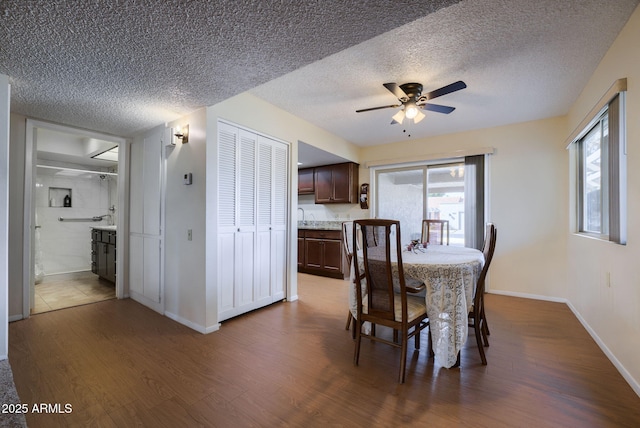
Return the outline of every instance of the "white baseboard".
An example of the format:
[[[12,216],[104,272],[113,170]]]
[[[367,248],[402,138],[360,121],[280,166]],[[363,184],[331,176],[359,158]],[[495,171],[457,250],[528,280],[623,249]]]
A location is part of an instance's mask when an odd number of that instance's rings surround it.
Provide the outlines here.
[[[550,301],[552,302],[567,303],[567,299],[562,298],[531,294],[499,290],[487,290],[487,293],[492,294],[502,295],[514,297],[526,298],[536,300]]]
[[[8,321],[11,322],[18,321],[24,319],[24,318],[22,314],[18,314],[14,315],[10,315]]]
[[[170,312],[165,312],[165,316],[200,333],[204,334],[208,334],[220,330],[220,324],[218,323],[212,326],[206,327],[190,321]]]
[[[634,378],[615,356],[599,337],[568,299],[561,298],[506,291],[496,290],[488,290],[487,293],[516,297],[527,298],[537,300],[542,300],[554,302],[565,303],[570,309],[585,329],[612,363],[638,396],[640,396],[640,382]]]
[[[576,317],[605,354],[636,393],[640,397],[640,384],[626,369],[604,343],[577,310],[569,301],[567,304]]]
[[[207,327],[205,330],[205,334],[208,334],[219,330],[221,326],[221,324],[220,323],[216,323],[215,325]]]
[[[287,301],[291,302],[293,301],[297,301],[298,299],[298,295],[293,295],[295,296],[292,296],[288,298],[287,297]]]

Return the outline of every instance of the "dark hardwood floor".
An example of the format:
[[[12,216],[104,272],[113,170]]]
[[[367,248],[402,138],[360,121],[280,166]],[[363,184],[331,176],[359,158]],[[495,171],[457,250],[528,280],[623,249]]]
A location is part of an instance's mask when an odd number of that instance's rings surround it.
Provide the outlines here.
[[[26,414],[29,427],[83,426],[216,427],[408,426],[539,427],[640,427],[640,400],[565,305],[494,295],[486,295],[487,315],[491,330],[488,365],[482,367],[474,338],[470,337],[462,354],[461,369],[445,369],[427,358],[426,348],[417,353],[410,346],[406,384],[396,383],[400,351],[384,344],[363,342],[359,367],[354,367],[352,334],[344,329],[347,313],[347,282],[299,274],[299,302],[282,303],[224,322],[220,331],[203,336],[130,300],[113,300],[38,315],[9,324],[10,360],[17,389],[23,403],[71,404],[72,413]]]

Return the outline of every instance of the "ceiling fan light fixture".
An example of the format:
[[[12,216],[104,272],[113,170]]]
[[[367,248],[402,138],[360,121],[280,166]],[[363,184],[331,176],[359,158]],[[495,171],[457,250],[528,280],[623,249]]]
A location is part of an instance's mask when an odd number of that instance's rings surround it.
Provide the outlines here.
[[[415,103],[407,103],[405,106],[405,116],[409,119],[413,119],[418,115],[419,111]]]
[[[426,116],[425,114],[418,110],[416,115],[414,118],[414,124],[416,124],[423,120]]]
[[[392,124],[397,123],[402,124],[403,121],[405,116],[405,112],[403,110],[399,110],[393,117],[392,115]]]

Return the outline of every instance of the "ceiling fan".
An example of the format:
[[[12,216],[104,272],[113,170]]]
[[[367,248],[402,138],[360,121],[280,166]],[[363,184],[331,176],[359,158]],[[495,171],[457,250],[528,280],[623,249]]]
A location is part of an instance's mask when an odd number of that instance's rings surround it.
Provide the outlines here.
[[[462,81],[458,81],[422,95],[423,86],[419,83],[407,83],[400,85],[393,83],[384,83],[383,86],[397,97],[400,104],[389,105],[356,110],[357,113],[381,109],[403,107],[392,118],[391,124],[402,123],[405,118],[413,119],[414,123],[420,122],[425,116],[419,109],[448,114],[455,110],[455,108],[426,102],[432,99],[466,88],[466,84]]]

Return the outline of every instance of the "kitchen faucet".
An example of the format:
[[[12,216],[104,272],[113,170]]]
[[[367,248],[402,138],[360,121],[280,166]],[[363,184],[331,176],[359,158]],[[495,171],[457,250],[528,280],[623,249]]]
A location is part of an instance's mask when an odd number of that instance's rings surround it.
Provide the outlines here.
[[[306,225],[307,224],[305,218],[305,212],[303,208],[299,207],[298,206],[298,210],[302,211],[302,225]]]

